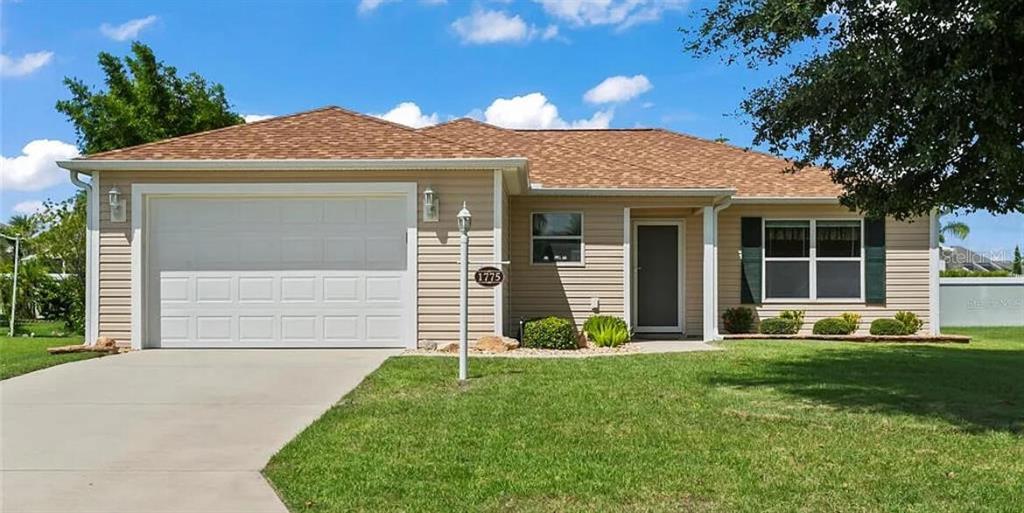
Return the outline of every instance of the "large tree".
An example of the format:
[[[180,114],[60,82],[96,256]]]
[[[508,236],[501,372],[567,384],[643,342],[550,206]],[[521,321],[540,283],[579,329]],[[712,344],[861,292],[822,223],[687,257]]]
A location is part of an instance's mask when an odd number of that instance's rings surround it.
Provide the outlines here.
[[[122,59],[102,51],[97,58],[105,75],[106,91],[95,91],[79,79],[67,77],[64,81],[72,96],[70,100],[57,101],[56,109],[67,116],[75,126],[80,148],[84,153],[89,154],[242,123],[243,118],[231,110],[221,84],[211,84],[197,74],[191,73],[184,78],[178,76],[176,69],[157,60],[152,50],[141,42],[132,43],[132,55]]]
[[[764,144],[777,154],[793,157],[795,169],[815,165],[828,169],[834,181],[844,188],[843,204],[873,214],[889,214],[900,218],[927,213],[934,208],[1024,212],[1024,2],[1017,0],[721,0],[703,12],[698,28],[688,31],[687,49],[699,55],[718,54],[729,63],[744,62],[751,68],[784,68],[780,77],[752,91],[740,106],[751,117],[755,144]]]

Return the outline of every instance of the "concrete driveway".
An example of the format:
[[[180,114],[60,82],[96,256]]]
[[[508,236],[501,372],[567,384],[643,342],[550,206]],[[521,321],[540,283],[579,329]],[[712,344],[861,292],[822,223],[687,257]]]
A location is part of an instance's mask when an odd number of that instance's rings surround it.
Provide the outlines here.
[[[62,365],[0,382],[0,510],[13,513],[32,512],[235,512],[242,513],[283,512],[287,511],[259,472],[270,457],[397,350],[150,350]]]

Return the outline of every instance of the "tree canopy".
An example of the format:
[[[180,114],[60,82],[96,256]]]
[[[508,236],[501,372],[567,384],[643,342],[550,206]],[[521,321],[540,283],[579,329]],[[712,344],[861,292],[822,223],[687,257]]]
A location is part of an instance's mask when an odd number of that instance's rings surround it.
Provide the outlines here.
[[[740,108],[751,117],[755,144],[763,144],[776,154],[792,157],[795,169],[816,165],[827,169],[833,180],[844,188],[842,204],[875,215],[892,215],[898,218],[924,214],[935,208],[1024,213],[1024,2],[1013,0],[722,0],[704,11],[698,28],[687,31],[687,50],[701,56],[719,54],[727,63],[744,62],[751,68],[783,67],[787,72],[749,93]]]
[[[244,118],[231,111],[223,86],[210,83],[196,73],[191,73],[184,78],[179,77],[176,69],[157,60],[152,50],[144,44],[136,42],[131,47],[132,55],[121,59],[104,51],[99,54],[98,61],[105,75],[106,91],[95,91],[79,79],[67,77],[63,80],[71,94],[71,99],[57,101],[56,109],[67,116],[75,126],[80,148],[85,155],[242,123]]]

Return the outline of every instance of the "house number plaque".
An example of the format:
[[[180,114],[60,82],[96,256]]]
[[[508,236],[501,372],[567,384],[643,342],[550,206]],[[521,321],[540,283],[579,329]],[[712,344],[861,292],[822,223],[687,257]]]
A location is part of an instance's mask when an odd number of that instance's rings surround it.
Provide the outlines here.
[[[504,279],[504,272],[496,267],[488,266],[477,269],[474,275],[474,280],[480,285],[486,287],[494,287],[502,283]]]

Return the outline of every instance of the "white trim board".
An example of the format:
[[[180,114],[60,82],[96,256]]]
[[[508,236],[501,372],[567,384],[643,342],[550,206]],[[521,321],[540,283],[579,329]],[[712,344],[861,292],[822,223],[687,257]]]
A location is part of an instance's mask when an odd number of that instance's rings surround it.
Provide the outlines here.
[[[496,170],[493,177],[493,253],[496,266],[502,269],[507,279],[508,267],[504,264],[503,245],[504,214],[503,210],[504,188],[503,172]],[[493,287],[494,317],[494,329],[496,335],[504,336],[505,329],[504,314],[505,310],[503,290],[506,284],[502,283]]]
[[[149,224],[145,209],[151,197],[276,197],[358,195],[379,193],[390,194],[402,194],[406,195],[407,255],[408,274],[412,282],[412,293],[407,306],[409,323],[405,330],[407,348],[417,348],[418,334],[418,215],[418,188],[415,182],[396,182],[392,183],[285,183],[179,184],[137,183],[132,185],[131,242],[131,341],[132,349],[144,349],[143,339],[146,333],[145,279],[148,274],[145,270],[145,263],[148,229],[143,229]]]
[[[636,316],[638,296],[637,283],[635,276],[637,269],[633,263],[638,261],[637,253],[640,249],[638,244],[631,244],[632,248],[630,258],[630,296],[627,303],[631,305],[629,310],[631,314],[629,322],[631,327],[638,333],[686,333],[685,318],[685,246],[686,228],[685,219],[637,219],[631,222],[631,240],[638,240],[637,229],[641,226],[677,226],[677,326],[644,327],[639,325]]]

